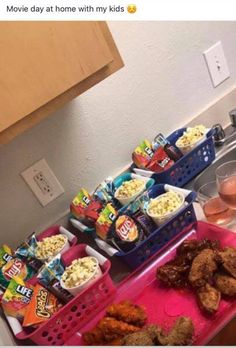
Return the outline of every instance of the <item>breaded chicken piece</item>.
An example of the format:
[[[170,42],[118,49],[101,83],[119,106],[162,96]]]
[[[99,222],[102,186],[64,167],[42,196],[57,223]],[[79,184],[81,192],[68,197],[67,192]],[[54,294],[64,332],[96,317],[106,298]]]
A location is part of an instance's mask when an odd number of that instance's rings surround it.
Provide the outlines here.
[[[157,344],[157,336],[162,332],[160,328],[155,325],[150,325],[135,333],[125,336],[123,340],[123,345],[128,346],[152,346]]]
[[[158,333],[158,341],[159,341],[161,345],[175,345],[179,346],[186,345],[190,345],[192,342],[194,331],[194,327],[191,319],[187,317],[181,317],[176,320],[176,321],[173,327],[169,332],[167,335],[162,332]]]
[[[186,287],[188,284],[188,275],[190,268],[190,263],[185,257],[181,256],[177,256],[177,257],[164,265],[158,268],[156,273],[157,279],[158,279],[167,286],[172,287]]]
[[[224,269],[235,278],[236,278],[236,249],[231,247],[227,247],[222,250],[224,251],[220,251],[216,253],[216,258],[217,262],[221,263]]]
[[[100,344],[104,343],[105,339],[102,330],[96,327],[91,330],[87,332],[82,335],[83,339],[83,340],[86,344],[93,345]]]
[[[130,324],[124,323],[126,322],[119,321],[113,318],[108,317],[104,317],[106,318],[101,319],[96,327],[102,331],[105,339],[105,341],[111,341],[124,336],[130,333],[136,332],[140,330],[140,328]]]
[[[106,312],[109,317],[113,317],[117,319],[133,325],[142,327],[145,323],[147,319],[147,315],[144,309],[140,306],[132,304],[130,301],[124,301],[118,304],[113,304],[109,306],[106,310]]]
[[[205,249],[207,249],[218,250],[220,246],[219,243],[219,241],[214,241],[206,239],[202,239],[204,240],[186,240],[184,241],[178,246],[176,251],[177,255],[186,255],[186,256],[189,260],[193,260],[193,258],[197,256],[199,252],[200,252]]]
[[[215,261],[215,254],[213,250],[211,249],[205,249],[199,253],[194,259],[189,273],[188,279],[192,286],[196,287],[200,287],[205,285],[208,281],[212,279],[213,275],[217,268],[217,265]]]
[[[218,309],[220,302],[221,296],[220,292],[209,284],[205,284],[204,286],[198,289],[197,290],[197,296],[200,308],[204,311],[209,314],[211,314],[215,313]]]
[[[228,275],[219,273],[214,276],[215,281],[215,284],[218,290],[223,294],[229,296],[235,296],[236,294],[236,279]]]

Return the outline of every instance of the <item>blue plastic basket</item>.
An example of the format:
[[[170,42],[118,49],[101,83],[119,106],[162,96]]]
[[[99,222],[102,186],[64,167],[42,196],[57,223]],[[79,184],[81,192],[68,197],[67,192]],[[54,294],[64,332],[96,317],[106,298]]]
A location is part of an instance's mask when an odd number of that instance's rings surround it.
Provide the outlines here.
[[[115,256],[119,258],[127,264],[133,269],[136,268],[142,264],[149,258],[156,253],[161,252],[164,247],[171,243],[182,234],[186,227],[196,221],[196,217],[195,212],[193,206],[193,202],[196,197],[196,193],[190,192],[185,199],[188,204],[176,215],[167,222],[158,228],[146,239],[142,242],[136,247],[130,251],[126,253],[122,251],[117,252]],[[155,198],[160,195],[166,192],[164,183],[159,185],[154,185],[148,192],[149,198]]]
[[[160,173],[155,173],[151,176],[155,181],[158,184],[164,183],[179,187],[183,187],[185,184],[191,180],[208,166],[212,163],[215,158],[215,149],[213,140],[212,136],[214,131],[210,130],[206,135],[206,139],[197,146],[190,152],[186,154],[180,159],[170,168]],[[174,132],[167,138],[172,145],[174,145],[179,137],[181,137],[186,129],[185,127]],[[131,168],[134,169],[136,165],[132,165]]]

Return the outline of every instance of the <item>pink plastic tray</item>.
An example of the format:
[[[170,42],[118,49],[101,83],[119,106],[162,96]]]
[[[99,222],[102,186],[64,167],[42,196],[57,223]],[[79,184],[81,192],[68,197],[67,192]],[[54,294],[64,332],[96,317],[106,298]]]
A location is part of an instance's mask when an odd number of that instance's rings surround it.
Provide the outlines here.
[[[197,222],[192,228],[190,232],[170,249],[165,253],[141,270],[136,270],[122,283],[118,289],[114,302],[118,302],[125,299],[129,299],[138,304],[145,306],[148,314],[148,319],[149,323],[156,323],[160,325],[165,329],[170,328],[178,316],[188,316],[192,318],[195,328],[195,332],[193,345],[204,345],[208,342],[233,318],[236,313],[236,300],[221,300],[220,308],[216,314],[210,317],[203,314],[198,307],[194,293],[189,290],[179,290],[169,289],[161,285],[156,278],[156,269],[174,257],[176,248],[185,238],[197,239],[208,238],[213,240],[218,239],[222,246],[232,246],[236,247],[236,234],[228,230],[203,222]],[[85,326],[66,341],[66,345],[84,345],[81,334],[93,328],[106,312],[103,310],[89,322]]]
[[[79,258],[89,255],[97,258],[103,273],[101,277],[97,279],[97,281],[86,288],[65,305],[47,321],[36,329],[28,328],[23,328],[18,320],[8,316],[7,319],[16,337],[21,340],[30,339],[35,343],[39,345],[57,346],[64,345],[68,338],[90,320],[112,300],[116,290],[115,286],[114,286],[109,274],[110,266],[110,261],[92,248],[84,244],[80,244],[72,247],[61,256],[66,266],[70,265],[73,260]]]

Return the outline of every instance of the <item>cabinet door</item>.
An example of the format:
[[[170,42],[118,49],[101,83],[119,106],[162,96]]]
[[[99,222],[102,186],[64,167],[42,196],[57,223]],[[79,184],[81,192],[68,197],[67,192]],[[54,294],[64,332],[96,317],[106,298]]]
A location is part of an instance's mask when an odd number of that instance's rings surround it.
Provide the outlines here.
[[[83,81],[113,61],[113,56],[98,22],[0,22],[0,133],[47,103]]]

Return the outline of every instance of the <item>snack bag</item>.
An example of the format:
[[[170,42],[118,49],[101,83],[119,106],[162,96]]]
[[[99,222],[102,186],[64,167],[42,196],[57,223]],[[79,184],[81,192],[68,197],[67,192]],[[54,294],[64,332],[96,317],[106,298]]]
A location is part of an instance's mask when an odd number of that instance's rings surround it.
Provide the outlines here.
[[[23,324],[24,327],[29,326],[35,326],[51,318],[54,313],[57,312],[61,305],[59,303],[56,297],[43,287],[39,284],[36,284],[31,301],[30,302],[26,308]]]
[[[154,154],[150,162],[146,168],[157,173],[162,172],[165,170],[169,169],[175,162],[169,158],[165,151],[162,147],[159,147]]]
[[[65,268],[61,259],[61,255],[59,253],[53,260],[45,264],[45,265],[41,270],[37,277],[40,283],[57,297],[63,302],[66,303],[70,301],[73,297],[70,293],[61,287],[60,282],[61,277],[65,270]]]
[[[93,195],[95,199],[97,199],[102,202],[103,205],[105,205],[110,202],[113,202],[114,198],[115,188],[113,180],[111,177],[109,177],[106,179],[100,184],[98,186],[95,190]]]
[[[22,279],[16,276],[12,278],[2,298],[2,306],[5,314],[16,318],[20,320],[24,318],[26,308],[32,297],[33,293],[33,286],[26,282]]]
[[[43,263],[38,259],[37,258],[35,253],[37,248],[38,244],[35,234],[33,234],[27,238],[16,250],[15,252],[15,256],[21,259],[37,271],[42,267]]]
[[[127,214],[123,214],[118,217],[114,222],[109,232],[108,237],[117,248],[124,251],[128,251],[132,249],[145,238],[144,233],[142,228],[140,224],[136,221],[129,215]]]
[[[70,209],[71,213],[75,218],[80,219],[84,219],[85,217],[85,210],[88,206],[90,204],[91,198],[90,194],[84,189],[82,188],[77,195],[73,200],[70,206]]]
[[[145,140],[137,147],[136,147],[132,155],[132,159],[135,164],[138,168],[146,168],[150,162],[152,158],[154,153],[153,152],[151,143],[147,140]]]
[[[13,259],[13,252],[10,247],[4,244],[0,249],[0,268],[1,268],[8,262]]]
[[[101,212],[96,222],[96,233],[101,239],[105,240],[110,227],[115,219],[117,215],[117,211],[116,210],[111,203],[108,203],[105,207]]]
[[[103,205],[101,201],[97,199],[93,199],[85,210],[85,217],[91,221],[91,222],[95,223],[97,220],[102,209],[103,209]]]
[[[24,280],[28,280],[34,276],[35,272],[32,267],[26,264],[21,260],[18,258],[13,258],[3,266],[0,270],[0,288],[1,286],[4,290],[5,289],[9,286],[10,281],[14,276],[18,276],[20,278]]]

